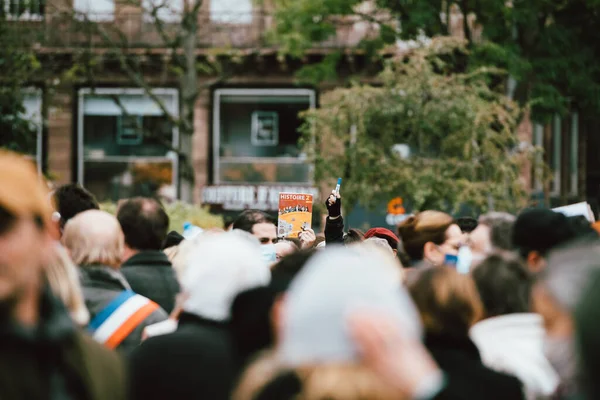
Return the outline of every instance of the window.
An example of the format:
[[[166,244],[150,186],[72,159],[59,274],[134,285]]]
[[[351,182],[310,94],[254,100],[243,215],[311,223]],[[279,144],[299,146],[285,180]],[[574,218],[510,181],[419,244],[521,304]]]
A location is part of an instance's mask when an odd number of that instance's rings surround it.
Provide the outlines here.
[[[543,183],[543,179],[544,163],[543,154],[539,153],[541,154],[536,155],[535,163],[534,176],[534,190],[539,193],[542,193],[544,190]],[[535,146],[543,149],[544,143],[544,127],[540,124],[535,123],[534,126],[534,144]]]
[[[212,22],[218,23],[241,24],[248,24],[252,23],[253,16],[252,13],[252,0],[210,0],[210,18]]]
[[[551,195],[556,196],[560,195],[561,187],[562,145],[562,120],[560,116],[556,115],[553,120],[552,129],[552,162],[551,166],[553,174],[553,180],[551,192]]]
[[[40,89],[32,89],[26,91],[24,96],[23,105],[25,110],[23,115],[32,123],[32,128],[36,131],[35,148],[29,153],[34,157],[39,170],[41,171],[42,167],[42,130],[43,126],[42,111],[42,93]]]
[[[156,17],[161,21],[167,23],[176,23],[181,22],[184,11],[184,0],[143,0],[144,17],[147,22],[150,22],[154,20],[154,13],[156,10]]]
[[[551,125],[549,128],[545,146],[546,150],[549,154],[548,162],[552,170],[553,176],[550,193],[554,197],[562,196],[571,197],[577,197],[579,194],[578,182],[579,178],[579,116],[576,112],[563,118],[558,115],[554,117]]]
[[[579,116],[577,112],[576,112],[571,115],[571,135],[570,158],[570,194],[573,196],[578,196],[579,192],[578,188],[579,170],[578,166],[579,162]]]
[[[115,5],[114,0],[74,0],[74,7],[75,12],[85,15],[91,20],[96,21],[114,21]]]
[[[0,12],[9,19],[30,20],[40,20],[44,17],[45,4],[45,0],[0,0],[1,7],[0,8]]]
[[[92,191],[101,201],[108,200],[116,201],[121,198],[139,195],[144,196],[164,196],[168,193],[175,193],[178,186],[178,158],[175,150],[178,146],[178,132],[158,104],[140,89],[98,89],[93,92],[87,88],[80,91],[79,102],[78,129],[79,133],[78,172],[79,181]],[[173,117],[178,115],[178,91],[171,89],[157,89],[153,92]]]
[[[213,127],[214,184],[239,184],[237,183],[302,185],[311,182],[310,166],[305,163],[299,144],[301,121],[298,114],[302,111],[315,106],[315,91],[306,89],[217,89],[214,94]]]

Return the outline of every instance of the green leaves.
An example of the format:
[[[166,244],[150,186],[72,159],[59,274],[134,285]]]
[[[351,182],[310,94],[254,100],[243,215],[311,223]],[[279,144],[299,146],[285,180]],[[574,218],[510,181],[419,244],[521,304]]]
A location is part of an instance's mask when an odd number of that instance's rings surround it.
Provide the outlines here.
[[[26,118],[23,105],[24,97],[24,91],[34,74],[39,71],[40,65],[34,54],[21,43],[19,38],[7,30],[7,21],[0,16],[0,69],[4,72],[0,80],[0,146],[15,151],[28,154],[35,154],[37,135],[36,126]]]
[[[373,207],[390,198],[402,196],[417,210],[432,208],[455,211],[463,204],[482,211],[487,209],[491,198],[497,209],[514,210],[523,205],[527,197],[524,185],[520,181],[520,169],[529,156],[514,150],[518,144],[516,132],[520,108],[504,96],[491,90],[487,84],[490,78],[505,72],[494,68],[466,68],[468,73],[448,74],[457,58],[447,56],[466,53],[465,43],[452,39],[435,39],[430,48],[415,51],[408,60],[392,60],[381,75],[384,87],[358,85],[325,93],[321,100],[321,108],[307,112],[303,129],[307,152],[314,163],[317,184],[334,181],[337,176],[344,177],[345,204],[352,206],[358,203]],[[397,144],[409,145],[412,155],[403,160],[392,147]]]

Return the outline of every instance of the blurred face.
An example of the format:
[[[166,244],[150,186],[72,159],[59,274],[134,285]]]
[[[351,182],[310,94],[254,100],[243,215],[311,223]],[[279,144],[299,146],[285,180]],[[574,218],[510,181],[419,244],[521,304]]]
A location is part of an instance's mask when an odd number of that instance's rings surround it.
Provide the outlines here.
[[[271,223],[261,223],[253,225],[252,234],[259,239],[261,245],[273,244],[277,242],[277,237],[276,226]]]
[[[569,312],[561,307],[554,299],[544,286],[540,284],[536,284],[533,289],[532,294],[533,306],[533,310],[542,316],[548,338],[559,339],[570,338],[573,334],[573,321]]]
[[[446,232],[446,241],[440,245],[430,242],[426,243],[424,250],[424,255],[426,259],[435,265],[444,265],[445,255],[458,255],[458,251],[465,241],[465,236],[458,225],[454,224],[449,227]]]
[[[33,285],[38,285],[42,271],[42,266],[50,253],[52,242],[49,234],[44,230],[40,230],[31,218],[18,218],[4,229],[0,229],[0,302],[4,305],[18,301],[26,290]]]
[[[490,229],[487,225],[479,224],[475,230],[469,235],[469,244],[473,253],[474,257],[482,257],[489,253],[492,248],[490,236]]]
[[[276,255],[277,260],[279,260],[284,257],[293,253],[295,249],[293,244],[285,241],[283,241],[276,244],[275,243]]]

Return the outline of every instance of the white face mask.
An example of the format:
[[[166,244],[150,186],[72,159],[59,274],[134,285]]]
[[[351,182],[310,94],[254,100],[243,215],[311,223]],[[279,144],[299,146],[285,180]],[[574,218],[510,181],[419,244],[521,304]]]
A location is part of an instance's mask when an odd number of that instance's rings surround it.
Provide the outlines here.
[[[462,274],[469,274],[473,260],[473,255],[471,250],[469,246],[463,246],[459,248],[458,256],[458,260],[456,266],[457,271]]]
[[[276,249],[274,244],[264,244],[266,245],[261,245],[261,249],[263,261],[268,265],[270,266],[274,263],[276,262]]]

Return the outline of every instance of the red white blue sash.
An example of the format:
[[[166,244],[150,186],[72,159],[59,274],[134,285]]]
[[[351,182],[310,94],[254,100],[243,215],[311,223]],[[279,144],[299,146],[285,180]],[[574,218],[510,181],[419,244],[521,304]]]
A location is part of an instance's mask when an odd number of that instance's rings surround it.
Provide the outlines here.
[[[153,312],[159,308],[158,304],[141,295],[136,294],[132,291],[128,290],[123,292],[96,315],[89,325],[88,329],[96,341],[102,343],[109,348],[114,349],[137,327]]]

